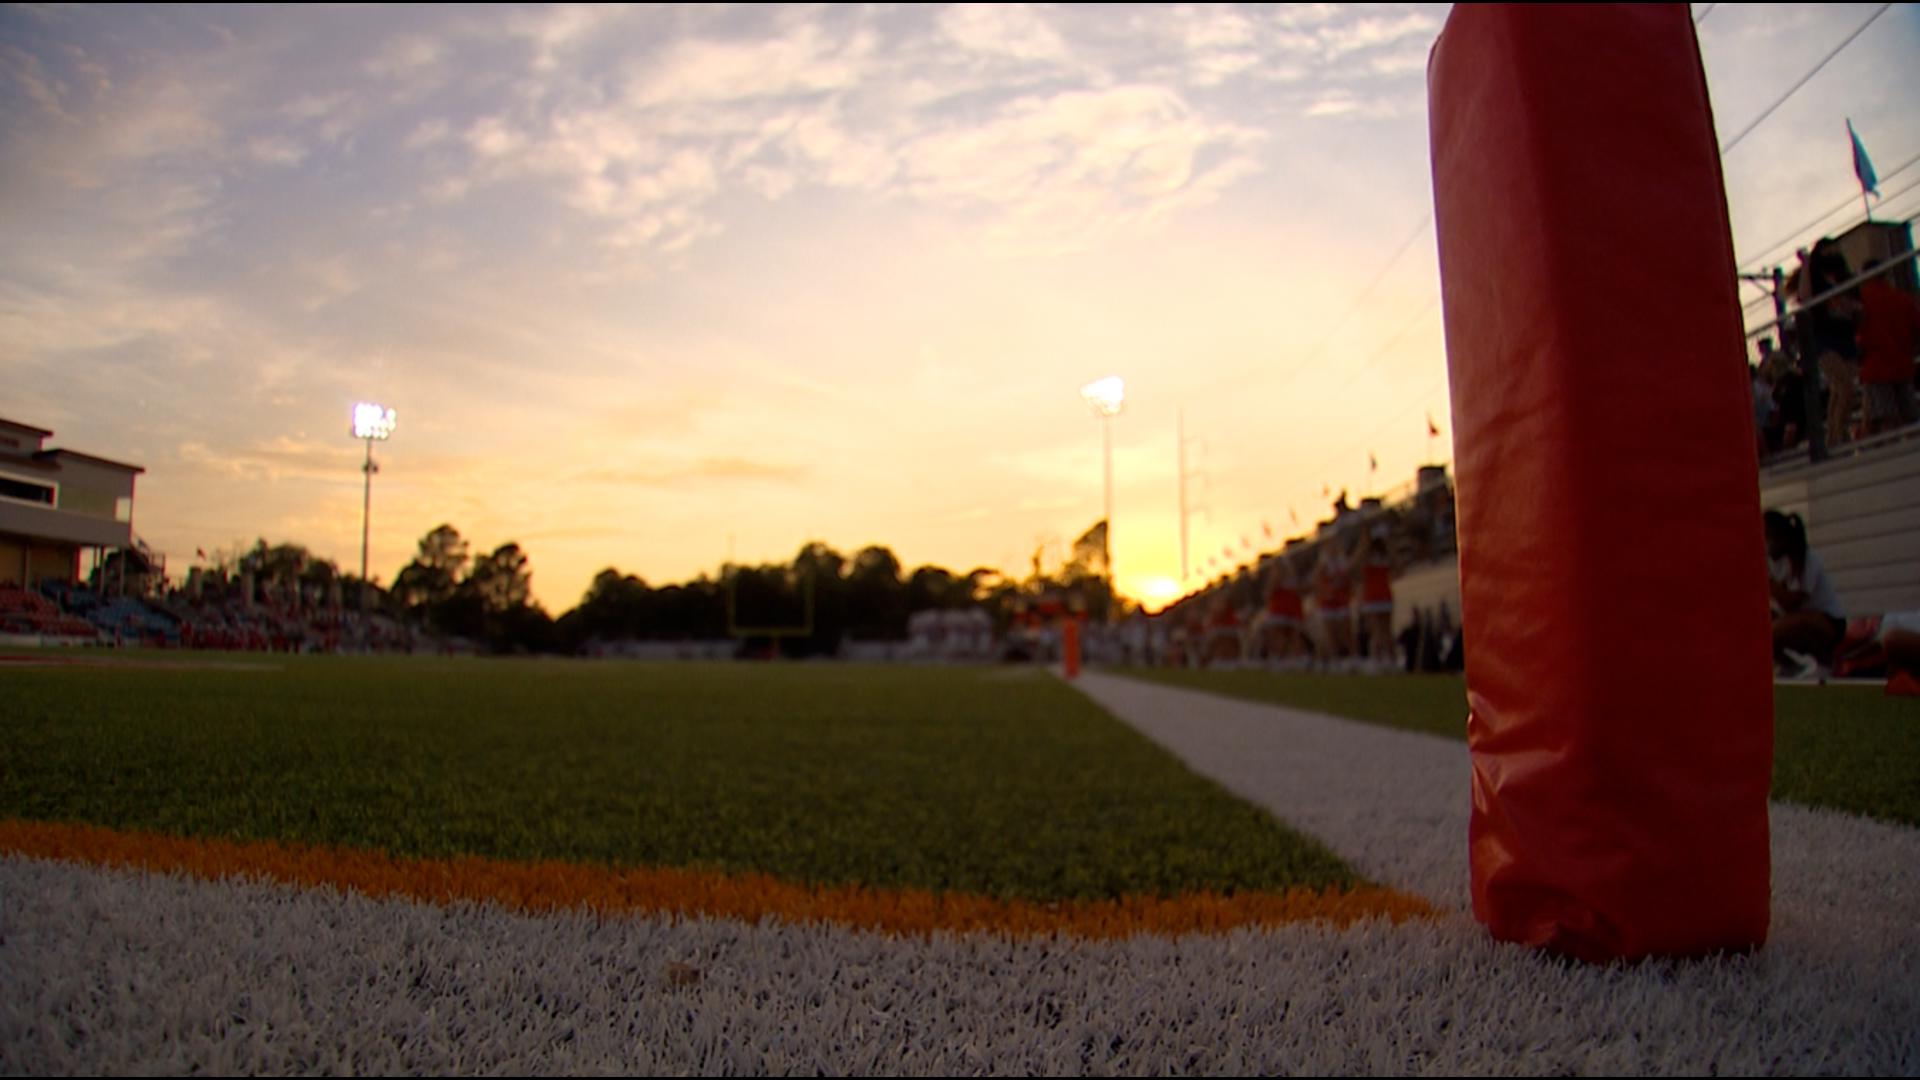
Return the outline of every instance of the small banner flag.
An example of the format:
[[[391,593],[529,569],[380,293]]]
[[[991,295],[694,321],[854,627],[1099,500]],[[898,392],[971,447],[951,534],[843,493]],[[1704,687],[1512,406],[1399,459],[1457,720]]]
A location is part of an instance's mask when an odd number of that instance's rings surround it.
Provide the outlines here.
[[[1262,525],[1263,534],[1266,539],[1273,539],[1273,530],[1269,522],[1263,520]]]
[[[1369,468],[1370,472],[1377,471],[1378,467],[1377,458],[1374,453],[1370,451],[1369,454]]]
[[[1289,514],[1292,524],[1296,526],[1299,524],[1299,520],[1296,509],[1290,506],[1289,510]]]
[[[1427,413],[1427,428],[1429,437],[1439,437],[1440,431],[1432,417],[1431,412]]]
[[[1846,122],[1852,149],[1854,171],[1861,187],[1863,195],[1872,194],[1875,198],[1879,198],[1877,175],[1862,142],[1852,127],[1850,117]]]

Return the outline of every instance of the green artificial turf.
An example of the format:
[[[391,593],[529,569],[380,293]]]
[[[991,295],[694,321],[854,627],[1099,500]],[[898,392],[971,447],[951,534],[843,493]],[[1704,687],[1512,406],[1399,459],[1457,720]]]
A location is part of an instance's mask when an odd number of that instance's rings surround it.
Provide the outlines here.
[[[1855,686],[1784,686],[1776,688],[1774,798],[1830,808],[1909,825],[1920,825],[1920,699],[1886,697],[1880,688]],[[1316,711],[1394,727],[1465,739],[1465,680],[1457,676],[1401,676],[1374,678],[1353,675],[1275,674],[1259,671],[1210,671],[1122,668],[1119,673],[1167,684]]]
[[[182,835],[324,843],[422,856],[468,855],[764,871],[797,881],[919,887],[1043,899],[1353,884],[1354,876],[1333,854],[1204,779],[1058,681],[1027,671],[811,665],[651,665],[554,661],[322,658],[273,659],[278,670],[39,668],[0,672],[0,818],[75,821]]]

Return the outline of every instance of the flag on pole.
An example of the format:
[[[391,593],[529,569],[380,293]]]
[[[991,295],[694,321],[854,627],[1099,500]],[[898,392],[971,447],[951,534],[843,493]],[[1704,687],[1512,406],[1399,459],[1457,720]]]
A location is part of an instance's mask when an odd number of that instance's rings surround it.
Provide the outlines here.
[[[1370,451],[1369,454],[1369,466],[1370,472],[1377,471],[1378,466],[1377,459],[1374,453]]]
[[[1294,507],[1290,506],[1289,511],[1290,518],[1293,525],[1297,526],[1299,522],[1297,511]]]
[[[1263,534],[1266,539],[1271,539],[1274,534],[1271,526],[1269,522],[1263,520],[1262,525]]]
[[[1877,175],[1861,140],[1852,127],[1849,117],[1846,122],[1852,149],[1854,171],[1862,189],[1863,195],[1870,194],[1879,199]]]
[[[1432,417],[1430,412],[1427,413],[1427,427],[1429,437],[1439,437],[1440,431]]]

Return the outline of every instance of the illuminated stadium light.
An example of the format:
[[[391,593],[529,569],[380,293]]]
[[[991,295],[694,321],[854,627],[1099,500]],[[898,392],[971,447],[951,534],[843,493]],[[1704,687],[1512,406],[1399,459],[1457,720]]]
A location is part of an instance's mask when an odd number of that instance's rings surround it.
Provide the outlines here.
[[[1124,383],[1121,377],[1116,375],[1102,378],[1089,383],[1081,388],[1082,397],[1098,416],[1111,417],[1121,412],[1124,402]]]
[[[353,408],[353,436],[366,442],[366,455],[363,467],[364,480],[362,545],[360,575],[360,593],[363,611],[368,607],[370,595],[368,585],[368,559],[370,536],[371,479],[379,469],[373,458],[372,447],[373,441],[389,439],[396,426],[396,413],[394,409],[370,402],[359,402]]]
[[[396,411],[374,403],[362,402],[355,405],[353,413],[353,433],[356,438],[371,440],[386,440],[391,436],[396,424]]]
[[[1103,450],[1103,512],[1101,522],[1101,559],[1109,590],[1108,619],[1113,619],[1115,593],[1111,545],[1112,529],[1112,471],[1111,420],[1122,411],[1125,397],[1124,381],[1116,374],[1087,383],[1080,389],[1083,399],[1101,421]]]

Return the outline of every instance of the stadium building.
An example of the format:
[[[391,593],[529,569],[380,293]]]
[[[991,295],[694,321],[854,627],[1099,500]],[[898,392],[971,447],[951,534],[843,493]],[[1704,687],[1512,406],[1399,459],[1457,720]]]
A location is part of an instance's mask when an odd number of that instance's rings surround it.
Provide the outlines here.
[[[131,550],[135,478],[145,469],[73,450],[45,447],[53,432],[0,418],[0,585],[31,587],[48,580],[74,582],[80,578],[82,552],[92,551],[98,559],[109,550]]]

